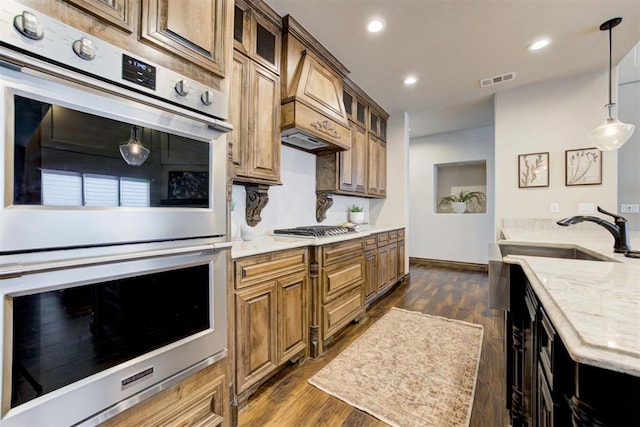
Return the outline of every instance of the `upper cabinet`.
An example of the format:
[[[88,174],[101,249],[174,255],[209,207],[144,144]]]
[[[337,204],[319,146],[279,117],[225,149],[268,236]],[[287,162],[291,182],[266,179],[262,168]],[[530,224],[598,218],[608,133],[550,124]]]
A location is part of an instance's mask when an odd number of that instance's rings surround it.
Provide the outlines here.
[[[283,18],[284,40],[283,45],[282,86],[282,109],[281,120],[282,142],[303,150],[316,153],[321,152],[348,150],[351,146],[351,133],[342,98],[343,94],[343,79],[349,71],[293,18],[288,15]]]
[[[192,0],[188,1],[170,0],[142,0],[140,39],[156,47],[163,49],[205,69],[220,77],[225,77],[224,53],[226,20],[224,4],[226,0]]]
[[[264,6],[257,2],[246,2],[242,0],[236,0],[234,8],[234,22],[233,33],[235,50],[241,52],[260,64],[279,75],[281,58],[281,25],[273,22],[280,22],[280,18]]]
[[[133,29],[131,14],[131,0],[113,0],[109,1],[99,0],[64,0],[68,3],[72,4],[105,21],[130,33]]]
[[[275,185],[280,183],[280,82],[281,30],[278,24],[281,18],[263,2],[255,1],[236,0],[234,8],[234,49],[230,96],[231,121],[235,129],[228,136],[232,149],[232,161],[235,183]]]
[[[389,115],[353,82],[348,78],[344,80],[343,103],[351,130],[351,149],[343,152],[318,155],[316,159],[316,192],[324,194],[341,194],[377,198],[386,197],[386,126]]]

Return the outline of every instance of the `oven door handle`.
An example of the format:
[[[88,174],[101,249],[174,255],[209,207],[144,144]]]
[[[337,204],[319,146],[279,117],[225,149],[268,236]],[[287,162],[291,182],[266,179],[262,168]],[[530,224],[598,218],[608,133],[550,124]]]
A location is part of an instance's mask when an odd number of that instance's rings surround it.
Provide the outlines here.
[[[139,259],[150,258],[162,256],[182,255],[191,254],[197,252],[217,252],[225,250],[230,250],[232,246],[232,242],[221,242],[183,247],[143,251],[139,251],[133,254],[127,253],[85,257],[28,264],[10,263],[0,265],[0,279],[4,279],[21,276],[25,274],[36,273],[45,270],[52,270],[113,262],[131,261]]]

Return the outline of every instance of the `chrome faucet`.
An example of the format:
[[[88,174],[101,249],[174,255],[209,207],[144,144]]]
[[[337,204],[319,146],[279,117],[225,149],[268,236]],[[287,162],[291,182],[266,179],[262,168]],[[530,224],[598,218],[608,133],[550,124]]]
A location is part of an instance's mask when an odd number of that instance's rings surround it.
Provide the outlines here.
[[[601,218],[590,216],[576,216],[568,217],[558,221],[557,224],[563,226],[567,226],[585,221],[593,222],[603,227],[611,233],[615,239],[614,246],[614,252],[619,253],[624,253],[630,250],[629,233],[627,221],[624,217],[613,214],[604,210],[598,206],[597,208],[598,212],[614,217],[615,223],[609,222]]]

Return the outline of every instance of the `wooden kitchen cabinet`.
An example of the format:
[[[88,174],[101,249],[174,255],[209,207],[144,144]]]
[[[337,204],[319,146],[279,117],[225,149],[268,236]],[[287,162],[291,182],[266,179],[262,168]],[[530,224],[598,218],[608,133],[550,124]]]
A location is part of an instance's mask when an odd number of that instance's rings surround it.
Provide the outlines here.
[[[278,75],[252,60],[238,51],[234,51],[233,69],[231,78],[230,111],[230,120],[234,127],[228,137],[232,147],[232,162],[234,170],[234,181],[239,182],[253,183],[280,184],[280,141],[279,132],[280,80]]]
[[[364,269],[365,275],[364,279],[365,297],[366,303],[369,304],[377,296],[378,290],[378,273],[377,269],[378,263],[377,238],[375,235],[363,237],[364,249],[364,261],[365,265]]]
[[[308,296],[307,263],[307,249],[293,249],[268,254],[242,258],[235,261],[234,269],[235,349],[235,393],[239,406],[243,405],[251,394],[276,370],[290,361],[302,359],[307,355],[309,325],[307,304]]]
[[[351,149],[343,152],[318,155],[316,159],[316,192],[321,193],[353,195],[376,198],[386,197],[386,144],[385,139],[381,138],[383,128],[386,139],[386,119],[388,115],[369,97],[349,79],[344,79],[343,102],[351,130]],[[375,111],[373,115],[368,112]],[[372,122],[375,128],[371,128]]]
[[[369,155],[368,160],[368,169],[367,194],[372,197],[386,197],[386,142],[369,133],[368,150]]]
[[[225,358],[165,390],[106,421],[99,426],[103,427],[132,426],[156,427],[173,426],[231,426],[229,398],[229,383],[227,375],[228,359]]]
[[[514,427],[533,426],[547,427],[571,425],[592,426],[623,426],[640,425],[640,412],[637,407],[640,396],[640,377],[577,362],[572,359],[564,343],[523,270],[519,265],[509,265],[510,304],[506,316],[505,352],[506,366],[506,406],[509,411],[510,422]]]
[[[245,54],[254,61],[259,63],[276,74],[280,75],[281,51],[281,26],[275,23],[281,21],[280,17],[262,1],[252,1],[236,0],[234,8],[234,49]]]
[[[397,283],[403,279],[405,274],[404,267],[405,242],[404,237],[405,229],[400,229],[375,234],[364,238],[365,254],[365,294],[367,306],[385,294]]]
[[[360,318],[364,315],[364,267],[363,242],[361,238],[349,240],[311,248],[310,262],[312,299],[315,303],[311,308],[311,353],[312,357],[318,357],[326,350],[326,346],[334,339],[335,334],[351,322]]]
[[[220,77],[225,78],[225,42],[226,16],[224,12],[226,0],[192,0],[187,2],[174,0],[142,0],[140,38],[144,42],[178,56],[187,61],[203,68]]]
[[[128,32],[133,32],[133,25],[131,15],[131,0],[113,0],[109,1],[99,0],[63,0],[66,2],[74,5],[82,9],[109,24],[117,27]]]

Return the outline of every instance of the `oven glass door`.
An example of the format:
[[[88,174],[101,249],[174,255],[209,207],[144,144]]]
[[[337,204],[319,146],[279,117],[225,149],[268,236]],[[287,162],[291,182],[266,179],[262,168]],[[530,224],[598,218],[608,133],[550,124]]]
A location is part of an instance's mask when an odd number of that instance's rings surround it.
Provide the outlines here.
[[[155,241],[185,238],[223,236],[226,228],[225,190],[226,158],[224,139],[218,142],[218,134],[205,122],[73,83],[57,81],[54,77],[43,78],[3,68],[0,72],[0,88],[3,94],[2,113],[5,139],[4,156],[4,205],[0,215],[0,226],[9,233],[0,243],[0,252]]]

